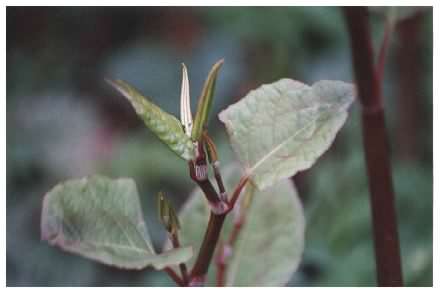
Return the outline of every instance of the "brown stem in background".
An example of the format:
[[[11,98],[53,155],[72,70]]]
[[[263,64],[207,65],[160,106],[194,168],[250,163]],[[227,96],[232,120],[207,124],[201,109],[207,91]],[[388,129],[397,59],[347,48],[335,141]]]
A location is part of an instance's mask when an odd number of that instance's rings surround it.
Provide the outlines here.
[[[423,114],[422,102],[424,99],[422,87],[423,73],[420,65],[425,54],[421,39],[421,30],[423,23],[423,14],[419,13],[410,18],[400,21],[396,30],[398,39],[397,60],[398,96],[397,108],[398,110],[398,127],[396,133],[396,145],[400,146],[395,150],[400,160],[407,160],[420,161],[422,152],[418,147],[420,135],[419,129],[423,127],[420,123]]]
[[[377,63],[376,69],[377,71],[377,78],[380,82],[381,81],[383,80],[385,64],[388,49],[390,41],[390,37],[393,31],[393,25],[391,20],[387,18],[384,27],[384,33],[379,53]]]
[[[368,20],[368,10],[364,7],[344,7],[344,12],[350,39],[354,70],[359,98],[362,108],[362,116],[364,149],[369,183],[371,208],[372,212],[378,286],[403,286],[399,243],[394,202],[394,195],[392,181],[392,177],[385,124],[385,120],[381,92],[381,85],[375,70],[373,52]]]

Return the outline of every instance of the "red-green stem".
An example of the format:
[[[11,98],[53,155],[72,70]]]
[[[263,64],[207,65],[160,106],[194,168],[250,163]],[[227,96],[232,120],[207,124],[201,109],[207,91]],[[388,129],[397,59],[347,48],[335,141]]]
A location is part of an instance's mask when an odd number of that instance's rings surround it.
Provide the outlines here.
[[[216,279],[218,287],[223,287],[225,282],[225,273],[227,268],[228,262],[228,258],[233,251],[234,246],[245,220],[244,215],[239,215],[238,219],[235,220],[232,230],[226,243],[220,243],[220,249],[218,249],[217,261],[216,262],[217,266],[217,270]]]
[[[179,266],[181,272],[182,278],[183,283],[184,281],[185,287],[189,282],[189,278],[187,268],[185,263],[181,263]],[[179,241],[178,236],[176,233],[172,233],[170,236],[172,244],[174,248],[178,248],[181,246]]]
[[[200,250],[190,276],[190,286],[193,280],[196,280],[197,284],[202,282],[207,272],[220,236],[224,221],[226,216],[233,208],[241,192],[248,181],[248,177],[244,176],[240,181],[234,191],[227,210],[221,214],[210,213],[209,221]],[[208,179],[204,184],[209,184],[213,188],[205,188],[205,190],[216,192]],[[218,197],[217,193],[209,195],[209,197]],[[192,177],[194,181],[200,185],[200,182],[196,180]],[[190,164],[190,171],[191,169],[191,162]]]
[[[219,215],[215,214],[211,212],[207,229],[196,261],[191,273],[191,279],[204,278],[207,272],[220,235],[223,224],[227,213]]]
[[[186,284],[184,282],[177,274],[172,268],[168,267],[167,266],[164,270],[171,278],[176,284],[182,287],[182,286],[186,286]]]
[[[226,262],[225,248],[225,244],[220,241],[219,245],[219,249],[217,250],[216,263],[217,268],[216,275],[216,283],[217,287],[224,287],[225,283]]]
[[[377,277],[379,286],[403,286],[399,243],[396,217],[390,160],[388,152],[388,146],[380,82],[375,69],[373,52],[368,20],[368,10],[364,7],[344,7],[344,13],[350,38],[354,70],[358,93],[362,108],[363,139],[369,184],[374,236]]]

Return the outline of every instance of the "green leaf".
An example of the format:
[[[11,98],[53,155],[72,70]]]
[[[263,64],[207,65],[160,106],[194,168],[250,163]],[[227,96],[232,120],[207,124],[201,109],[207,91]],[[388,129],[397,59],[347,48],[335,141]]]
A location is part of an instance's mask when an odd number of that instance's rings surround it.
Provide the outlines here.
[[[246,214],[246,218],[229,259],[226,274],[226,285],[231,286],[281,286],[286,284],[299,265],[304,247],[304,233],[305,225],[303,208],[291,180],[284,180],[261,192],[250,184],[240,197],[239,202],[244,206],[242,202],[251,192],[252,200]],[[179,215],[181,222],[181,239],[184,244],[194,244],[194,250],[198,251],[204,232],[205,225],[208,220],[210,210],[200,190],[196,189],[185,204]],[[240,168],[236,165],[224,169],[223,174],[227,190],[232,190],[240,177]],[[226,218],[222,234],[222,240],[228,239],[232,229],[233,221],[233,213]],[[216,266],[211,264],[208,275],[208,285],[215,285]],[[247,196],[243,196],[246,192]],[[194,257],[190,262],[194,261]]]
[[[343,125],[347,117],[347,110],[354,99],[354,90],[351,84],[338,81],[320,81],[311,86],[289,79],[282,79],[274,83],[262,86],[252,91],[238,102],[230,106],[219,114],[219,118],[226,126],[232,146],[242,164],[244,165],[248,174],[259,189],[263,189],[284,178],[290,177],[299,171],[310,168],[314,163],[330,146],[339,130]]]
[[[197,111],[195,116],[193,128],[191,134],[193,141],[199,141],[208,120],[210,108],[211,109],[215,87],[218,72],[224,61],[223,59],[214,64],[206,80],[200,97],[198,103]]]
[[[188,247],[167,251],[161,254],[156,254],[153,248],[143,216],[136,186],[133,180],[124,178],[114,180],[101,176],[96,175],[91,177],[67,181],[56,186],[46,194],[43,203],[41,226],[41,238],[64,250],[101,262],[105,264],[127,269],[140,269],[151,266],[159,270],[167,266],[187,261],[192,255],[192,249]]]
[[[194,146],[190,138],[185,133],[179,120],[172,115],[164,111],[145,97],[135,88],[122,80],[106,80],[111,85],[130,101],[137,114],[139,115],[149,129],[174,152],[182,158],[186,160],[192,160],[194,157]]]

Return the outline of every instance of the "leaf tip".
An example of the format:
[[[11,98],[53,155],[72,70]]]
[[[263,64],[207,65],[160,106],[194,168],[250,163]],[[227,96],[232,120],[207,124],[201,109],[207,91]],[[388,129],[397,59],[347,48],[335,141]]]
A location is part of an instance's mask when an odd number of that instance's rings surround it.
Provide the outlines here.
[[[104,78],[104,80],[107,84],[116,89],[120,88],[119,87],[118,82],[118,80],[114,80],[110,78],[106,78],[108,77]]]
[[[223,64],[224,62],[224,58],[222,58],[213,65],[213,70],[218,71]]]

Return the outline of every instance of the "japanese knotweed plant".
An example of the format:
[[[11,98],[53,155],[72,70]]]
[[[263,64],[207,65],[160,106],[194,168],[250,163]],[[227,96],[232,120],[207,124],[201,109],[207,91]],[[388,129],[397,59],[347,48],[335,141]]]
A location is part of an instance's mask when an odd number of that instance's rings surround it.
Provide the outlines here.
[[[218,73],[223,60],[214,65],[207,78],[198,101],[197,111],[193,120],[191,112],[188,75],[184,64],[181,91],[181,121],[164,111],[126,82],[119,80],[108,80],[109,84],[129,100],[138,115],[156,136],[189,166],[189,175],[198,186],[178,215],[164,194],[158,194],[158,208],[161,221],[169,236],[160,253],[154,249],[145,223],[135,182],[127,178],[112,179],[99,175],[67,181],[59,184],[45,195],[41,223],[42,238],[64,250],[119,268],[140,270],[149,267],[167,272],[179,286],[215,285],[242,286],[278,286],[286,284],[299,265],[303,250],[305,222],[302,206],[290,177],[299,171],[307,169],[328,149],[347,118],[347,111],[354,98],[353,85],[338,81],[319,81],[311,86],[291,79],[282,79],[251,91],[242,99],[221,112],[218,117],[225,125],[232,146],[242,166],[231,165],[221,170],[215,144],[207,131],[207,123]]]

